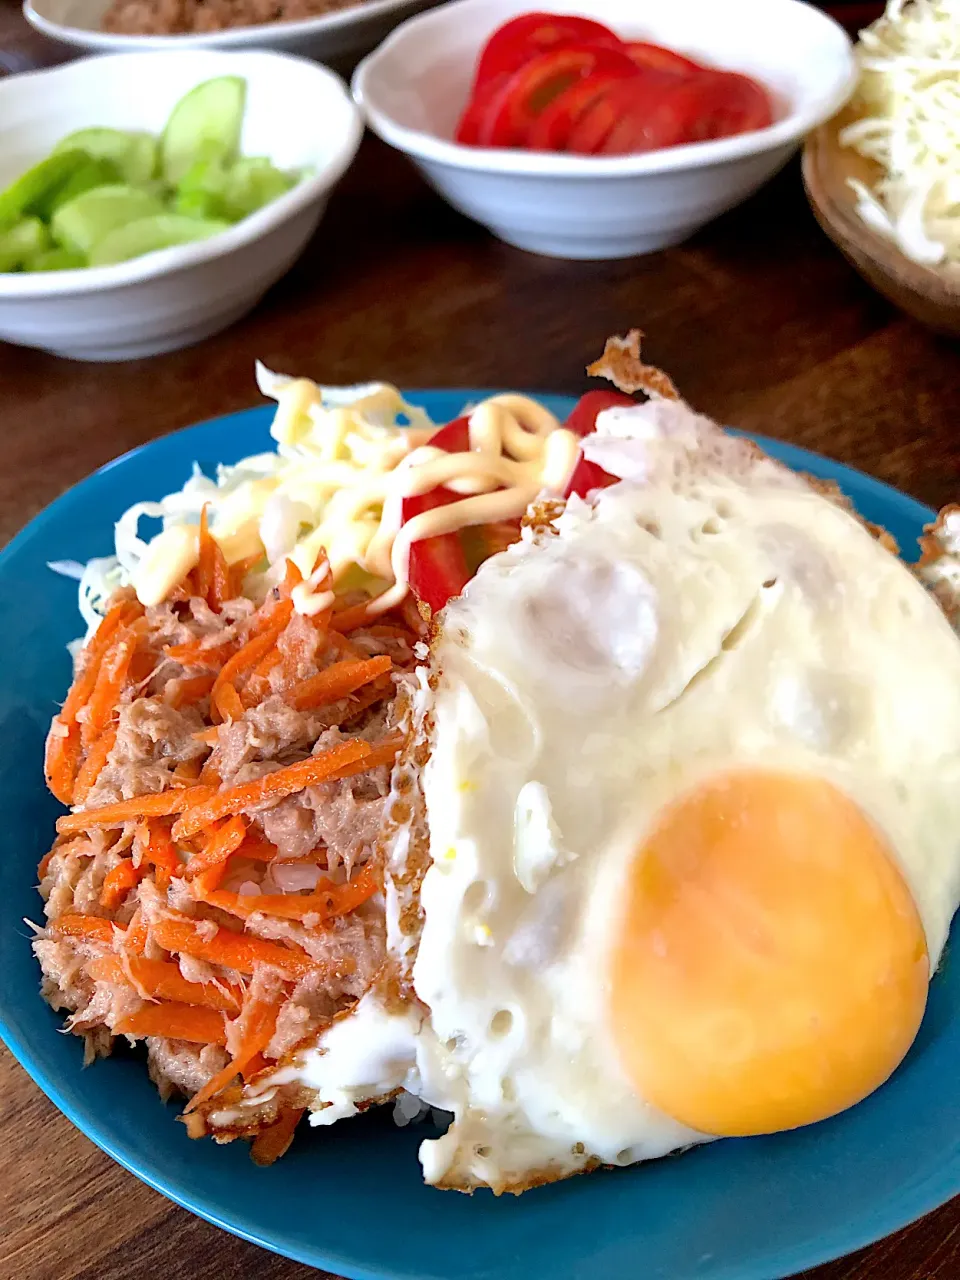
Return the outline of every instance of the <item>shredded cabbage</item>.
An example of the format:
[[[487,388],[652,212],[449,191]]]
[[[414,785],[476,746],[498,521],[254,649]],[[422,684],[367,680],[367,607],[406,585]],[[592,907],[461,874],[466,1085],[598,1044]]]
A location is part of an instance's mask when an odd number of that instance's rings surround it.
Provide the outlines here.
[[[891,239],[910,260],[926,265],[960,262],[960,0],[888,0],[884,16],[860,33],[857,55],[861,72],[856,101],[861,117],[841,131],[840,142],[877,164],[883,172],[872,188],[850,178],[859,216],[869,227]]]

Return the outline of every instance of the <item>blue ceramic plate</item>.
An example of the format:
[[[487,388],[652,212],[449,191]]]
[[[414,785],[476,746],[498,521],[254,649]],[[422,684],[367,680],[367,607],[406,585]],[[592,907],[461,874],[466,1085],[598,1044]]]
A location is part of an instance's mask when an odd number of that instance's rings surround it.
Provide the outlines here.
[[[45,728],[71,674],[64,645],[80,631],[73,584],[48,572],[47,560],[109,554],[112,523],[133,500],[159,497],[183,484],[194,459],[205,469],[269,448],[269,406],[211,421],[157,441],[111,464],[64,495],[21,532],[0,556],[0,790],[7,818],[0,831],[0,1030],[9,1047],[48,1096],[94,1142],[148,1184],[210,1221],[267,1248],[356,1280],[525,1280],[534,1275],[559,1280],[774,1280],[866,1245],[960,1193],[960,1074],[960,965],[949,959],[933,983],[927,1014],[913,1051],[891,1081],[864,1103],[830,1122],[776,1137],[722,1142],[630,1170],[597,1173],[518,1198],[442,1193],[422,1186],[415,1152],[425,1130],[395,1129],[387,1113],[304,1134],[280,1163],[267,1171],[252,1165],[243,1142],[224,1147],[189,1140],[172,1107],[162,1107],[142,1065],[124,1053],[81,1072],[81,1042],[57,1033],[61,1022],[41,1001],[23,917],[40,917],[34,886],[36,862],[50,844],[58,807],[44,789],[41,764]],[[798,468],[838,481],[864,516],[885,526],[908,549],[932,513],[875,480],[798,449],[762,440],[773,455]],[[411,393],[440,422],[451,419],[477,391]],[[573,401],[545,396],[546,402],[563,418]]]

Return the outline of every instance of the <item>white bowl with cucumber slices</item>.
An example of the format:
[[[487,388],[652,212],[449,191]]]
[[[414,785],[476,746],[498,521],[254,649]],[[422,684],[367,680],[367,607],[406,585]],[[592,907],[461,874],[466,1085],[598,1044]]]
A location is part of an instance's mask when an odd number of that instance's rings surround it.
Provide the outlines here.
[[[0,80],[0,339],[82,360],[123,360],[175,350],[218,332],[246,313],[295,261],[315,230],[333,187],[348,167],[359,145],[363,125],[342,81],[328,69],[306,60],[273,52],[188,51],[108,55]]]

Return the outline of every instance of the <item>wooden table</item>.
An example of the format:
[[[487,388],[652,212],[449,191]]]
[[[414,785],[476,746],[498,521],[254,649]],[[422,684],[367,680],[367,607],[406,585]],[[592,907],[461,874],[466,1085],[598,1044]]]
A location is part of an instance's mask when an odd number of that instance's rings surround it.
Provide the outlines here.
[[[228,332],[184,352],[122,365],[84,365],[0,344],[0,415],[6,463],[0,475],[0,539],[5,539],[66,487],[112,457],[175,428],[256,403],[253,360],[334,383],[381,377],[405,386],[498,386],[577,392],[587,386],[582,367],[601,350],[604,336],[637,324],[648,333],[647,356],[670,372],[690,402],[717,419],[798,443],[861,468],[937,507],[960,494],[958,422],[960,367],[956,348],[898,315],[861,283],[818,230],[804,202],[796,165],[753,200],[678,249],[631,262],[558,263],[508,249],[442,205],[400,159],[369,138],[306,256],[250,316]],[[174,1207],[107,1159],[60,1115],[4,1050],[0,1050],[0,1275],[27,1280],[145,1280],[173,1275],[184,1280],[304,1280],[317,1272],[259,1251]],[[910,1228],[860,1254],[805,1274],[808,1280],[955,1280],[960,1273],[960,1198]],[[0,8],[0,49],[34,58],[44,52],[10,4]]]

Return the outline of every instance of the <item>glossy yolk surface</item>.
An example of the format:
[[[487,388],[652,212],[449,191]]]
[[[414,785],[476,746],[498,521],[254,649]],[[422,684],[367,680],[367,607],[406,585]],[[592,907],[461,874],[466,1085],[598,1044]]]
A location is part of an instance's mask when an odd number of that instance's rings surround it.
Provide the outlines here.
[[[878,1087],[896,1068],[915,1038],[925,1005],[930,970],[924,934],[912,897],[882,838],[851,799],[822,778],[745,769],[708,780],[664,811],[631,865],[621,929],[612,953],[610,1021],[624,1067],[639,1093],[670,1116],[702,1132],[720,1136],[760,1134],[812,1123],[849,1107]]]

